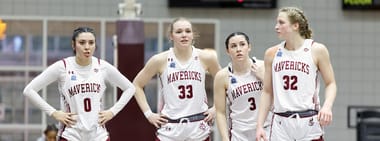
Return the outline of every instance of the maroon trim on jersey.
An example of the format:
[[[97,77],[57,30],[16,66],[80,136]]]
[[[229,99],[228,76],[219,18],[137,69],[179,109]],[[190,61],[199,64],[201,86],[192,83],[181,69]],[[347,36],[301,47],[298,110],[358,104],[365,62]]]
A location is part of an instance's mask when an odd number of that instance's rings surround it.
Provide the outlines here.
[[[68,141],[68,140],[64,138],[61,136],[60,136],[58,140],[59,141]]]
[[[232,124],[233,124],[231,116],[232,112],[229,112],[228,117],[229,117],[228,120],[229,124],[231,125],[229,129],[229,138],[231,141],[232,137]],[[229,111],[233,111],[231,109],[232,102],[231,102],[228,107]],[[227,94],[226,92],[226,97],[229,98]]]
[[[60,127],[59,132],[58,133],[60,139],[61,137],[60,136],[62,135],[65,130],[66,126],[67,125],[62,124]],[[59,139],[58,141],[60,141]]]
[[[66,111],[64,112],[71,112],[70,106],[67,100],[65,99],[67,98],[63,98],[64,102],[64,106],[66,107]],[[63,95],[63,94],[62,93],[62,95]]]
[[[318,86],[321,85],[317,82],[319,82],[319,74],[318,76],[319,71],[317,69],[316,74],[317,74],[315,78],[315,88],[312,101],[314,104],[314,109],[318,111],[320,110],[320,101],[318,101],[319,95],[319,91]]]
[[[229,130],[229,140],[232,140],[232,137],[231,130]]]
[[[321,137],[319,139],[311,140],[314,141],[324,141],[323,136],[319,136]]]
[[[65,70],[66,68],[66,62],[63,58],[62,60],[64,64]]]

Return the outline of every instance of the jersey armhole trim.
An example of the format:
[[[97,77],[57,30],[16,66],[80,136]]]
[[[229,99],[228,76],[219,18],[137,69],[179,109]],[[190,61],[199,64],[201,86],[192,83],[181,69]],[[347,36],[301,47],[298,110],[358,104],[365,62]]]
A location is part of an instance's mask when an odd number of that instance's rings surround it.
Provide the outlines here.
[[[64,64],[64,68],[66,69],[66,63],[65,59],[62,59],[62,60]]]
[[[256,63],[256,61],[252,56],[251,58],[252,62],[255,63]]]

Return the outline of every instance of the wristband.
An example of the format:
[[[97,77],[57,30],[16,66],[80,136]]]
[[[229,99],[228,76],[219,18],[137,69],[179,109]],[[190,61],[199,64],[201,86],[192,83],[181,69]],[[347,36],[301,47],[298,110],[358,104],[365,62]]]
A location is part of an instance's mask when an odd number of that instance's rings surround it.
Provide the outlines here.
[[[144,116],[147,118],[151,116],[152,114],[153,116],[153,113],[150,109],[148,110],[145,112],[144,111]]]

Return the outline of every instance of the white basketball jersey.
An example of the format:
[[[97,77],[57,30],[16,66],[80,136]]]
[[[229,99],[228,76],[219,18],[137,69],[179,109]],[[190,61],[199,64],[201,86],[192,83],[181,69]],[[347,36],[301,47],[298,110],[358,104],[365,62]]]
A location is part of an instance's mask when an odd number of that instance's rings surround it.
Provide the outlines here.
[[[198,54],[200,50],[196,48],[192,47],[193,49],[192,57],[185,64],[181,64],[176,58],[171,47],[168,54],[167,63],[167,67],[160,76],[161,88],[162,105],[161,113],[168,116],[169,118],[174,119],[199,113],[204,112],[208,109],[207,101],[207,97],[205,89],[205,70],[202,65]]]
[[[310,39],[306,39],[302,47],[294,51],[290,51],[284,48],[286,42],[282,42],[281,45],[275,55],[272,65],[272,71],[274,102],[274,112],[298,111],[302,111],[310,109],[315,110],[319,110],[319,76],[318,69],[313,60],[311,50],[311,46],[314,41]]]
[[[77,115],[77,121],[73,128],[78,128],[85,131],[89,131],[94,129],[99,126],[98,121],[98,114],[103,108],[101,100],[104,93],[106,87],[100,66],[100,60],[94,57],[92,59],[92,64],[84,67],[77,64],[74,57],[68,57],[63,60],[64,64],[65,64],[66,74],[64,74],[59,82],[59,90],[61,94],[61,109],[67,112],[76,113]]]
[[[255,74],[251,71],[243,75],[237,75],[233,74],[233,71],[231,63],[228,65],[229,77],[229,86],[226,92],[227,96],[227,105],[229,112],[230,128],[232,134],[235,134],[234,137],[240,137],[240,139],[246,138],[255,134],[254,130],[256,129],[258,112],[258,107],[260,104],[260,99],[263,88],[263,82],[256,78]],[[269,119],[268,117],[264,125],[265,126],[269,124]],[[251,131],[253,132],[246,132]]]

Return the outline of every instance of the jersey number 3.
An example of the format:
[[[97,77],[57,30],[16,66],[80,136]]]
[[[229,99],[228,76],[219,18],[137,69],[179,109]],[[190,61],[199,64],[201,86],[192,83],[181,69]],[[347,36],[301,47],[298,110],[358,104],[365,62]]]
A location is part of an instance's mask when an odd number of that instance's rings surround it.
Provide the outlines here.
[[[178,86],[178,88],[180,92],[179,97],[180,99],[184,99],[186,98],[190,99],[194,96],[193,95],[192,85],[182,85]]]
[[[254,97],[250,97],[249,99],[248,97],[248,102],[249,102],[251,106],[248,108],[252,111],[254,111],[256,108],[255,98]]]
[[[293,76],[285,75],[283,76],[284,84],[284,89],[287,90],[296,90],[298,89],[297,84],[298,80],[297,76]]]

